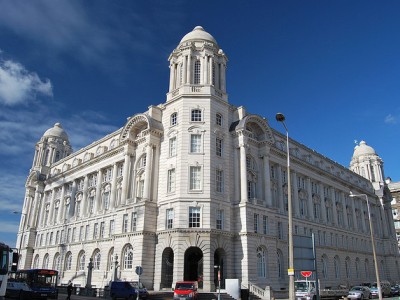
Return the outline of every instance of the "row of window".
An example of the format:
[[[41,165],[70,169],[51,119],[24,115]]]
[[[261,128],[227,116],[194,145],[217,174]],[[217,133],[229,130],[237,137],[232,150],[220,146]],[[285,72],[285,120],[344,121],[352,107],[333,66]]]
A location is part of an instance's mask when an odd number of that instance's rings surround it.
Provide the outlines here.
[[[191,112],[191,122],[202,122],[203,120],[203,111],[200,109],[192,109]],[[170,125],[172,126],[176,126],[178,123],[178,114],[179,113],[175,112],[171,114],[170,119]],[[222,126],[223,124],[223,117],[221,113],[216,113],[215,118],[215,124],[219,126]]]
[[[90,237],[90,224],[80,226],[78,236],[77,233],[77,227],[69,228],[66,230],[56,230],[55,237],[53,232],[38,234],[36,238],[35,247],[51,245],[56,245],[65,243],[78,242],[89,240],[90,238],[95,239],[109,237],[115,234],[115,220],[109,220],[108,230],[106,233],[106,225],[105,221],[93,224],[93,231]],[[122,217],[122,233],[133,232],[137,230],[138,215],[136,211],[129,214],[124,214]],[[188,218],[188,228],[197,228],[201,227],[201,207],[189,207]],[[165,227],[167,229],[173,228],[174,220],[174,212],[172,208],[166,210]],[[216,210],[216,228],[223,230],[224,228],[224,210]]]

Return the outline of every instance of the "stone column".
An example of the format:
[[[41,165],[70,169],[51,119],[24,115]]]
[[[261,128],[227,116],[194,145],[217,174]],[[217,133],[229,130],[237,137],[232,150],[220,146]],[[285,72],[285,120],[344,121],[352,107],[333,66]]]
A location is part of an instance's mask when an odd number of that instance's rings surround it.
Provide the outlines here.
[[[271,184],[270,171],[269,154],[265,154],[263,155],[264,177],[264,190],[265,188],[264,195],[265,203],[266,207],[272,207],[272,203]]]
[[[99,211],[102,210],[103,207],[101,197],[101,193],[102,175],[102,170],[100,169],[97,174],[97,183],[96,188],[95,205],[95,211]]]
[[[297,180],[297,173],[291,169],[292,181],[293,187],[293,200],[292,202],[294,215],[298,217],[300,216],[299,197],[299,190]]]
[[[306,215],[312,220],[314,220],[313,205],[314,205],[313,201],[311,183],[311,178],[308,177],[306,180],[306,187],[308,196],[307,199],[307,209],[308,211]]]
[[[240,145],[240,177],[241,197],[241,202],[246,202],[248,201],[247,188],[247,175],[246,156],[246,146],[243,142]]]
[[[240,148],[236,148],[237,146],[234,149],[234,163],[233,161],[234,167],[234,171],[233,175],[234,179],[234,194],[235,200],[240,200],[238,201],[239,203],[241,198],[240,193],[240,167],[239,154]]]
[[[41,193],[38,188],[34,191],[34,204],[32,213],[32,217],[30,220],[29,226],[32,228],[36,228],[38,223],[38,212],[40,208]],[[33,193],[33,190],[32,191]]]
[[[169,88],[169,92],[173,91],[175,87],[174,88],[175,77],[174,79],[175,71],[175,64],[172,62],[171,61],[169,68],[170,66],[170,77]]]
[[[129,188],[130,176],[129,177],[130,172],[131,160],[131,156],[128,150],[127,149],[124,155],[125,155],[123,171],[122,191],[121,192],[121,204],[126,204],[129,192]]]
[[[188,72],[187,67],[188,69],[187,63],[188,57],[189,56],[185,55],[183,57],[183,66],[182,70],[183,72],[182,76],[183,80],[183,84],[186,84],[188,82],[187,79],[187,74]]]
[[[82,193],[82,212],[83,216],[88,216],[90,215],[89,211],[88,200],[88,183],[89,181],[88,176],[87,174],[84,178],[84,181]],[[76,187],[76,182],[74,182],[74,183]]]
[[[153,153],[153,144],[149,143],[147,146],[146,153],[146,159],[144,187],[144,192],[143,197],[145,201],[149,201],[151,197],[151,193],[150,189],[152,185],[151,182],[152,175]]]
[[[284,183],[282,177],[282,169],[280,165],[278,165],[277,168],[278,186],[277,205],[278,210],[281,212],[285,211],[284,210],[283,203],[284,194],[283,189],[283,185]]]
[[[332,188],[331,187],[330,192],[332,201],[332,205],[333,221],[334,225],[338,226],[338,216],[337,207],[337,203],[339,203],[339,201],[336,201],[334,194],[334,189]],[[345,209],[344,207],[343,210]]]
[[[190,51],[188,57],[187,55],[188,60],[187,65],[187,77],[186,82],[190,84],[192,84],[191,77],[192,79],[192,60],[191,53]]]
[[[226,90],[226,83],[225,78],[226,66],[223,62],[221,65],[221,84],[220,89],[225,92]]]
[[[327,224],[327,211],[325,199],[324,194],[324,187],[320,182],[319,187],[319,193],[320,201],[321,211],[322,219],[324,224]]]
[[[117,187],[117,175],[118,167],[117,163],[114,163],[113,168],[112,179],[110,200],[110,208],[114,208],[116,207],[115,203]]]
[[[50,201],[49,216],[48,223],[47,225],[53,224],[54,207],[55,198],[56,190],[54,187],[52,190],[52,196]]]

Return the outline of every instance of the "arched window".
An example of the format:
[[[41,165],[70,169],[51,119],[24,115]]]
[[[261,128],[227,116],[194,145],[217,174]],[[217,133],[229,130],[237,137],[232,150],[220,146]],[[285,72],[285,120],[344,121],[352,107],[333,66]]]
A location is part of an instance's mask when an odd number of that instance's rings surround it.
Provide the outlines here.
[[[111,271],[113,269],[114,265],[114,248],[111,248],[108,254],[107,269],[107,270]]]
[[[277,252],[277,264],[278,278],[283,278],[284,273],[283,272],[284,267],[283,264],[283,256],[281,251],[279,249]]]
[[[335,256],[334,261],[335,279],[336,278],[340,278],[340,261],[338,256]]]
[[[33,267],[35,269],[39,268],[39,255],[36,255],[34,260]]]
[[[101,256],[100,251],[98,250],[96,250],[93,256],[93,266],[94,270],[100,270]]]
[[[368,278],[368,279],[370,278],[369,273],[369,261],[366,259],[364,263],[364,275],[365,277],[363,278]]]
[[[65,265],[65,270],[71,270],[72,268],[72,256],[71,252],[68,252],[66,256]]]
[[[130,245],[126,247],[124,254],[124,269],[132,269],[133,265],[133,249]]]
[[[44,269],[48,269],[49,259],[49,254],[45,254],[43,261],[43,267]]]
[[[360,278],[360,261],[358,257],[355,262],[355,267],[356,277],[357,279]]]
[[[85,254],[83,251],[80,255],[79,260],[79,270],[84,271],[85,269]]]
[[[327,258],[326,256],[322,256],[321,262],[322,266],[322,277],[326,279],[328,275],[328,271],[327,267],[328,261],[327,263]]]
[[[55,270],[60,271],[61,263],[61,257],[59,253],[56,253],[55,257],[54,255],[53,268]]]
[[[266,276],[266,252],[264,248],[262,247],[258,247],[257,250],[257,271],[258,277],[265,278]]]
[[[348,256],[345,261],[346,277],[346,278],[350,278],[351,274],[350,258]]]

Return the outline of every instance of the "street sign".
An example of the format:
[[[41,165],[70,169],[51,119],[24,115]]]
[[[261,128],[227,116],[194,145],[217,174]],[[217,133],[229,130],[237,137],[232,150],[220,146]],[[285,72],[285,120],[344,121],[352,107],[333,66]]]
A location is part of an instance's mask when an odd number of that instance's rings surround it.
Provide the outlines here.
[[[303,277],[307,277],[306,278],[311,276],[312,275],[312,271],[302,271],[300,272]]]
[[[136,266],[135,270],[136,274],[140,276],[140,274],[141,276],[143,272],[143,268],[140,266]]]

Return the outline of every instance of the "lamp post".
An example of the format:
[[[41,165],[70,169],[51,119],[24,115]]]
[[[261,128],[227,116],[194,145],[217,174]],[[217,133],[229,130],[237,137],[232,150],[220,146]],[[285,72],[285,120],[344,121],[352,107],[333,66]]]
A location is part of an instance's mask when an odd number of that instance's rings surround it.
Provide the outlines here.
[[[22,255],[21,254],[22,243],[24,230],[25,229],[26,217],[27,214],[22,212],[15,211],[11,212],[14,214],[20,214],[23,218],[22,231],[20,237],[19,245],[18,250],[18,266],[21,260]]]
[[[370,233],[372,246],[374,262],[376,276],[377,286],[378,290],[379,300],[382,300],[382,293],[380,279],[378,265],[376,254],[375,243],[374,238],[373,227],[371,217],[369,201],[368,196],[365,194],[353,194],[350,190],[350,197],[365,197],[367,205],[368,216],[370,229]]]
[[[276,113],[276,120],[282,123],[286,131],[287,160],[287,174],[288,206],[288,236],[289,242],[288,240],[289,263],[288,267],[289,285],[289,300],[295,300],[294,279],[294,266],[293,243],[293,223],[292,206],[291,187],[290,164],[289,141],[289,137],[288,130],[285,123],[285,116],[281,113]]]
[[[217,269],[218,283],[218,300],[222,299],[220,298],[221,286],[221,280],[220,269],[220,265],[214,265],[214,268]]]

